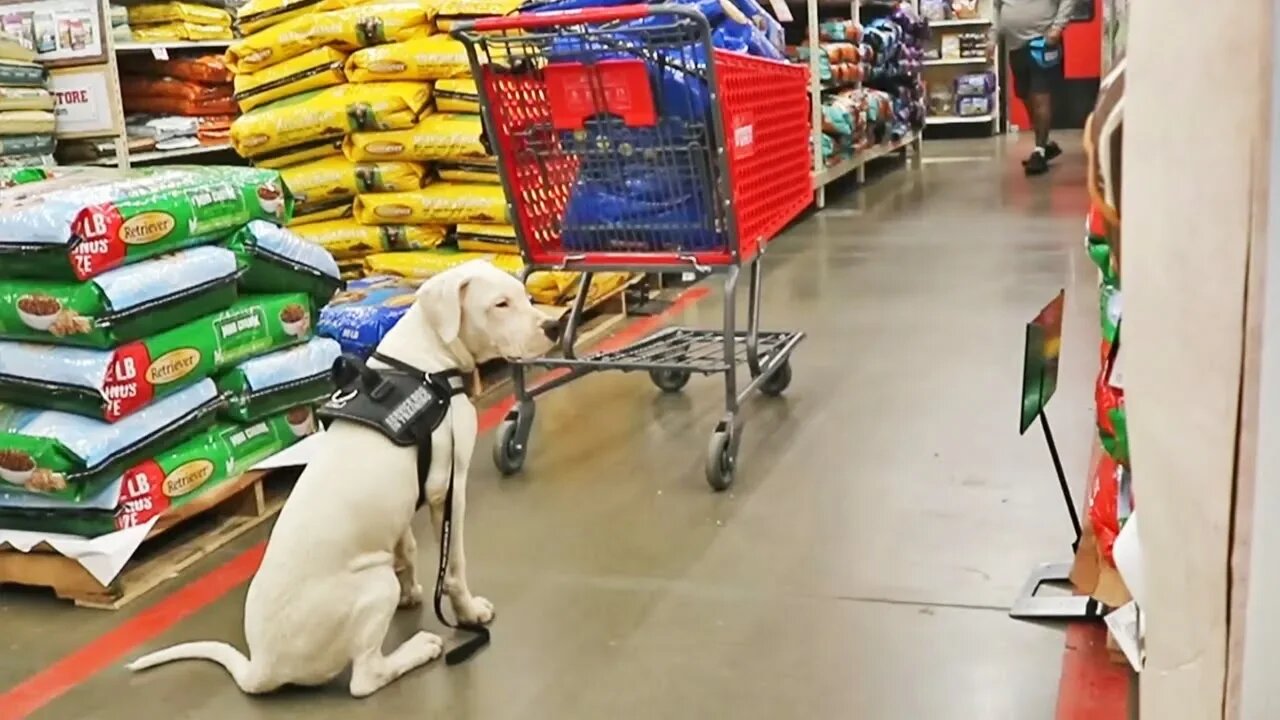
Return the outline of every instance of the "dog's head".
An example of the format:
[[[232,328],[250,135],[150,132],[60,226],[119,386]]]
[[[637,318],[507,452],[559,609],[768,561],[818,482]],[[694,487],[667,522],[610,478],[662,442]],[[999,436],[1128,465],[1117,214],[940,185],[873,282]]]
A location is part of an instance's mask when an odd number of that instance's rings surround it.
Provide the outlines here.
[[[478,260],[462,264],[430,278],[419,288],[417,301],[430,326],[451,349],[465,351],[471,358],[459,357],[465,366],[498,358],[519,359],[537,356],[549,350],[558,336],[559,324],[533,306],[522,282],[489,262]]]

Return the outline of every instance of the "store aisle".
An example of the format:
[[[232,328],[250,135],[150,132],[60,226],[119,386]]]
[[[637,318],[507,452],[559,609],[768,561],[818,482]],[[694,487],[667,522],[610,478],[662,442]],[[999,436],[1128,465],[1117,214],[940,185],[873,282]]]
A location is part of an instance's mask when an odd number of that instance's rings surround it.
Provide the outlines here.
[[[810,336],[794,357],[795,380],[785,400],[751,403],[738,483],[728,494],[712,495],[702,478],[703,453],[719,402],[715,382],[694,380],[682,396],[660,396],[643,376],[597,375],[550,395],[541,406],[525,475],[500,481],[482,439],[471,486],[467,531],[472,587],[498,605],[493,646],[464,667],[432,664],[365,701],[352,701],[342,686],[250,699],[242,696],[219,668],[199,663],[175,664],[133,677],[116,664],[63,694],[35,717],[131,720],[153,710],[177,719],[414,717],[489,720],[568,720],[856,718],[860,720],[1052,720],[1063,646],[1061,631],[1008,620],[1005,610],[1034,563],[1068,557],[1070,532],[1040,437],[1015,435],[1022,324],[1066,282],[1074,293],[1054,422],[1071,476],[1083,477],[1089,427],[1093,276],[1082,253],[1083,166],[1076,146],[1048,177],[1025,181],[1007,140],[927,144],[930,160],[919,173],[897,171],[797,226],[775,245],[767,267],[765,324],[806,329]],[[4,594],[0,604],[6,662],[0,664],[0,693],[162,599],[160,595],[117,615],[71,610],[40,595]],[[143,649],[194,638],[229,639],[244,647],[240,629],[242,586],[191,615]],[[425,516],[418,525],[425,579],[433,576],[435,552]],[[685,322],[716,323],[719,305],[713,296],[687,311]],[[393,631],[396,641],[435,618],[402,612]],[[248,540],[199,567],[205,573],[249,546]]]

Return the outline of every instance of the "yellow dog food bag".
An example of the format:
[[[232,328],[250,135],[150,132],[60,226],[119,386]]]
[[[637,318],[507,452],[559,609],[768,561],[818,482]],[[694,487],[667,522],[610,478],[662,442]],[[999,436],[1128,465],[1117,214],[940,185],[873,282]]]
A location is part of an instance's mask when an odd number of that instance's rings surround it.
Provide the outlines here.
[[[300,213],[295,210],[295,215],[285,224],[291,229],[297,226],[335,220],[349,219],[353,217],[352,200],[340,200],[324,205],[309,208],[304,212]]]
[[[273,169],[281,169],[319,158],[342,155],[342,149],[343,137],[336,137],[298,145],[278,151],[254,157],[253,164],[258,167]]]
[[[182,22],[219,26],[230,28],[232,24],[231,14],[225,10],[198,4],[182,2],[150,2],[127,7],[128,23],[132,29],[142,25]]]
[[[231,141],[236,151],[243,157],[253,157],[321,138],[336,137],[355,130],[388,130],[411,127],[430,99],[430,85],[423,83],[402,83],[346,84],[287,98],[256,109],[238,118],[231,127]]]
[[[541,271],[530,274],[525,283],[526,290],[534,302],[539,304],[554,305],[573,294],[580,277],[577,272],[557,271]]]
[[[493,16],[509,15],[520,8],[521,0],[444,0],[438,4],[437,22],[442,31],[448,31],[452,29],[454,22],[461,20],[467,20]]]
[[[234,79],[234,98],[244,113],[262,105],[304,92],[326,88],[346,82],[344,70],[346,54],[329,47],[320,47],[254,73],[237,74]]]
[[[447,236],[447,227],[431,225],[385,225],[377,226],[363,225],[349,219],[304,224],[289,228],[297,235],[324,248],[338,260],[361,258],[373,253],[409,251],[432,249],[442,244]]]
[[[519,254],[520,250],[517,243],[516,230],[511,224],[483,224],[463,223],[457,225],[455,232],[455,238],[458,248],[463,251],[482,252],[488,252],[498,254]]]
[[[341,280],[352,280],[364,277],[363,257],[343,260],[337,261]]]
[[[523,269],[523,261],[517,256],[498,256],[481,253],[464,252],[446,248],[438,248],[433,250],[413,252],[400,252],[372,254],[364,258],[364,272],[370,275],[379,274],[418,279],[426,279],[460,264],[474,260],[484,260],[515,276]]]
[[[447,34],[426,35],[395,43],[365,48],[352,53],[347,62],[346,70],[348,78],[354,82],[393,80],[432,80],[450,78],[470,77],[472,71],[464,45]]]
[[[434,88],[434,94],[436,102],[436,111],[444,113],[469,113],[476,114],[480,113],[479,97],[477,85],[474,79],[468,78],[454,78],[452,79],[441,79],[436,82]]]
[[[354,205],[356,219],[363,224],[413,224],[508,223],[507,204],[502,187],[492,185],[437,182],[415,192],[364,194],[357,196]]]
[[[242,36],[248,36],[270,27],[309,13],[323,12],[377,2],[377,0],[249,0],[238,8],[236,15],[235,26]]]
[[[559,271],[541,271],[531,274],[526,280],[526,289],[535,302],[540,304],[555,305],[565,304],[576,297],[582,276],[577,272]],[[587,292],[587,304],[591,305],[626,284],[632,276],[627,273],[595,273]]]
[[[354,163],[339,156],[319,159],[283,169],[280,176],[295,199],[295,216],[307,213],[340,200],[351,200],[360,192],[401,192],[419,189],[427,172],[421,164],[399,161],[367,163]]]
[[[421,161],[452,159],[485,158],[489,155],[483,137],[483,124],[479,116],[469,115],[432,113],[424,117],[414,127],[394,132],[353,132],[344,143],[344,153],[353,161],[368,161],[386,159]]]
[[[496,158],[479,158],[472,160],[451,160],[438,162],[435,166],[439,179],[458,182],[470,182],[494,184],[499,184],[501,180],[498,169]]]
[[[143,25],[132,28],[131,33],[134,42],[164,42],[181,40],[194,41],[229,40],[233,39],[233,32],[230,26],[205,24],[185,22],[172,22],[160,24]]]
[[[321,46],[330,45],[346,51],[385,43],[402,41],[431,32],[432,24],[428,7],[415,3],[384,3],[358,6],[323,12],[311,12],[267,28],[231,45],[227,51],[225,59],[228,66],[237,73],[249,73],[258,71]]]

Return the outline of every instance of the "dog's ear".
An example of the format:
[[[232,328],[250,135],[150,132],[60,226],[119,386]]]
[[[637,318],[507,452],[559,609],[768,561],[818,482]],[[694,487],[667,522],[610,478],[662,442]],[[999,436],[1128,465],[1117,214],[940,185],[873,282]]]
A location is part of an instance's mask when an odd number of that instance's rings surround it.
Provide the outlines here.
[[[428,279],[418,290],[418,300],[421,304],[430,326],[434,328],[446,344],[452,343],[458,339],[461,327],[462,299],[467,285],[473,277],[474,273],[463,271],[463,265]]]

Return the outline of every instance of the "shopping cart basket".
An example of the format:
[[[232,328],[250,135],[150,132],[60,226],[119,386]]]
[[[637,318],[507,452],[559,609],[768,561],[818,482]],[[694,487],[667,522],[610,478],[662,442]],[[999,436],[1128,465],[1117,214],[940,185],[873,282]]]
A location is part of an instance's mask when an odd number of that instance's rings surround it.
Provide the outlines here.
[[[724,376],[725,412],[710,435],[706,479],[718,491],[732,484],[741,435],[739,404],[754,390],[778,396],[791,382],[789,357],[804,333],[760,331],[761,256],[766,244],[809,204],[811,196],[807,71],[802,67],[715,49],[708,20],[694,9],[670,5],[634,5],[548,13],[530,13],[458,23],[452,34],[465,44],[479,89],[487,137],[495,152],[527,271],[572,270],[584,273],[562,337],[562,356],[524,361],[513,366],[515,403],[497,433],[493,460],[505,475],[523,467],[535,410],[534,397],[594,371],[647,371],[661,391],[679,392],[693,373]],[[724,276],[723,329],[709,330],[668,327],[625,348],[578,357],[574,346],[593,271],[714,273]],[[741,264],[750,264],[747,329],[738,330],[735,296]],[[562,372],[533,387],[525,381],[528,367],[558,368]],[[738,364],[745,364],[752,378],[739,390]]]

